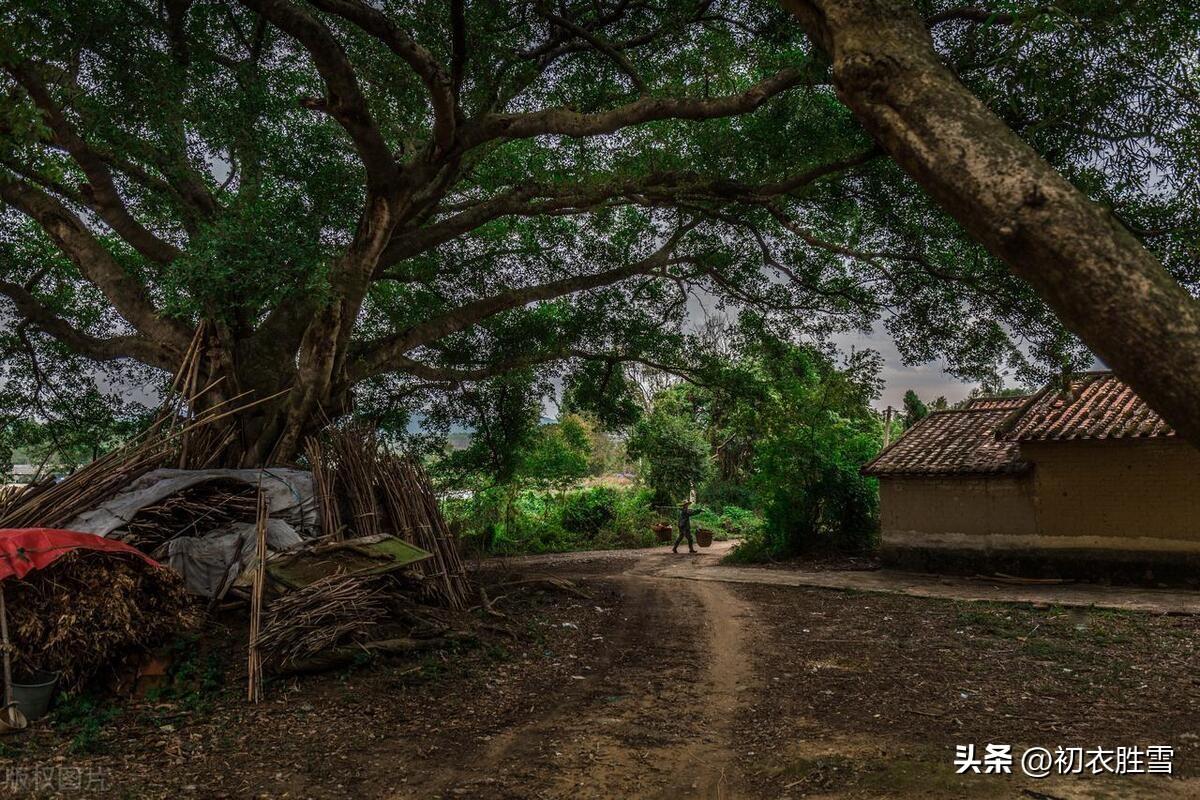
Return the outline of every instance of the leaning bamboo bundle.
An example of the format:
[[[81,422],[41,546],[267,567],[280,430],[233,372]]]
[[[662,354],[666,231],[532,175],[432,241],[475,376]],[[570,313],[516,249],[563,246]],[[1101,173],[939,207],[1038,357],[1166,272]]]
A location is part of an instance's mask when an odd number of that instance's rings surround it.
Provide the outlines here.
[[[430,585],[430,591],[446,606],[456,609],[464,609],[468,605],[469,587],[465,569],[460,558],[456,541],[445,522],[427,477],[423,471],[410,460],[390,455],[383,459],[379,476],[387,509],[390,526],[397,535],[432,553],[434,557],[419,563],[418,567]]]
[[[384,533],[395,535],[431,553],[433,557],[418,563],[414,568],[422,577],[424,590],[431,599],[449,608],[462,609],[468,605],[471,591],[455,538],[446,524],[428,478],[420,467],[410,460],[387,452],[382,446],[376,433],[362,426],[328,427],[319,443],[315,438],[306,444],[306,453],[321,507],[323,532],[327,535],[364,537]]]
[[[3,516],[11,508],[15,507],[18,503],[22,501],[27,492],[36,491],[38,483],[28,485],[14,484],[7,484],[0,487],[0,516]]]
[[[305,453],[313,478],[314,493],[320,519],[322,535],[335,540],[341,540],[344,533],[337,496],[337,473],[328,466],[325,453],[317,437],[310,437],[305,443]]]
[[[170,455],[169,439],[161,435],[155,435],[119,448],[82,467],[67,478],[31,496],[17,498],[0,518],[0,528],[47,527],[62,527],[80,513],[91,509],[102,503],[138,477],[165,464]]]
[[[227,430],[229,418],[279,395],[246,402],[244,393],[217,404],[183,422],[165,412],[143,432],[125,444],[82,467],[61,481],[16,497],[0,514],[0,528],[43,527],[62,527],[77,516],[100,505],[141,476],[155,469],[178,463],[181,445],[187,438],[214,426],[221,431],[220,436],[226,443],[230,434]]]
[[[257,500],[257,508],[255,566],[252,588],[248,656],[248,700],[256,703],[261,700],[263,684],[262,677],[262,655],[260,647],[260,639],[267,556],[266,532],[269,515],[269,507],[267,498],[260,485]]]
[[[378,464],[378,443],[373,433],[360,426],[349,426],[338,430],[330,439],[330,443],[336,463],[337,479],[347,503],[349,511],[349,526],[358,537],[374,536],[381,533],[379,508],[375,489]]]

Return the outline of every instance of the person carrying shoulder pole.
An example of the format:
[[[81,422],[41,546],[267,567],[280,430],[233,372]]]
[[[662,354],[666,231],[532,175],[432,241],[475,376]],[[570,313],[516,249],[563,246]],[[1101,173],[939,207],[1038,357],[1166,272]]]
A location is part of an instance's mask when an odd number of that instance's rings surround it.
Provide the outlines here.
[[[678,525],[679,533],[672,549],[673,553],[678,553],[678,547],[686,537],[689,549],[689,553],[696,553],[690,522],[691,517],[702,512],[702,508],[691,509],[691,500],[687,499],[682,502],[680,509],[680,513]]]

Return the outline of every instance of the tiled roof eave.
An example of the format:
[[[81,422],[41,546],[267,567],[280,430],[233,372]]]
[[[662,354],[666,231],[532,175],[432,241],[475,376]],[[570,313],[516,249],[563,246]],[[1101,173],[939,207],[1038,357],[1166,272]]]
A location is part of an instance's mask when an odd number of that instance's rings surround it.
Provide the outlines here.
[[[1013,475],[1019,475],[1029,472],[1033,466],[1030,462],[1015,462],[1010,464],[992,467],[973,467],[932,469],[910,468],[895,468],[873,469],[868,465],[860,469],[860,473],[865,476],[878,478],[891,477],[959,477]]]

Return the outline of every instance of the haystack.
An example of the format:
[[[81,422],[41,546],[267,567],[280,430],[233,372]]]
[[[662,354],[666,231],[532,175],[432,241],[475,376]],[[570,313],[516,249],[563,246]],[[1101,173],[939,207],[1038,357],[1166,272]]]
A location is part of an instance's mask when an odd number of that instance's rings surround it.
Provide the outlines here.
[[[60,673],[60,687],[77,690],[110,665],[131,654],[148,651],[198,624],[200,614],[178,575],[168,568],[151,566],[137,558],[121,554],[76,550],[61,557],[48,566],[4,583],[10,631],[14,648],[14,671],[19,675],[42,671]]]

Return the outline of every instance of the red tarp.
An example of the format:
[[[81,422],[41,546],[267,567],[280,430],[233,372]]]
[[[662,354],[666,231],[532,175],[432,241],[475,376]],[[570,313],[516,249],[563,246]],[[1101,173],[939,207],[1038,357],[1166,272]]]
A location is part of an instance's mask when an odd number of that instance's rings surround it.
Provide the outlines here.
[[[132,555],[155,567],[161,566],[156,562],[131,546],[93,534],[73,531],[44,528],[26,528],[22,529],[0,529],[0,582],[14,576],[20,579],[32,570],[45,568],[62,556],[76,549],[83,549]]]

